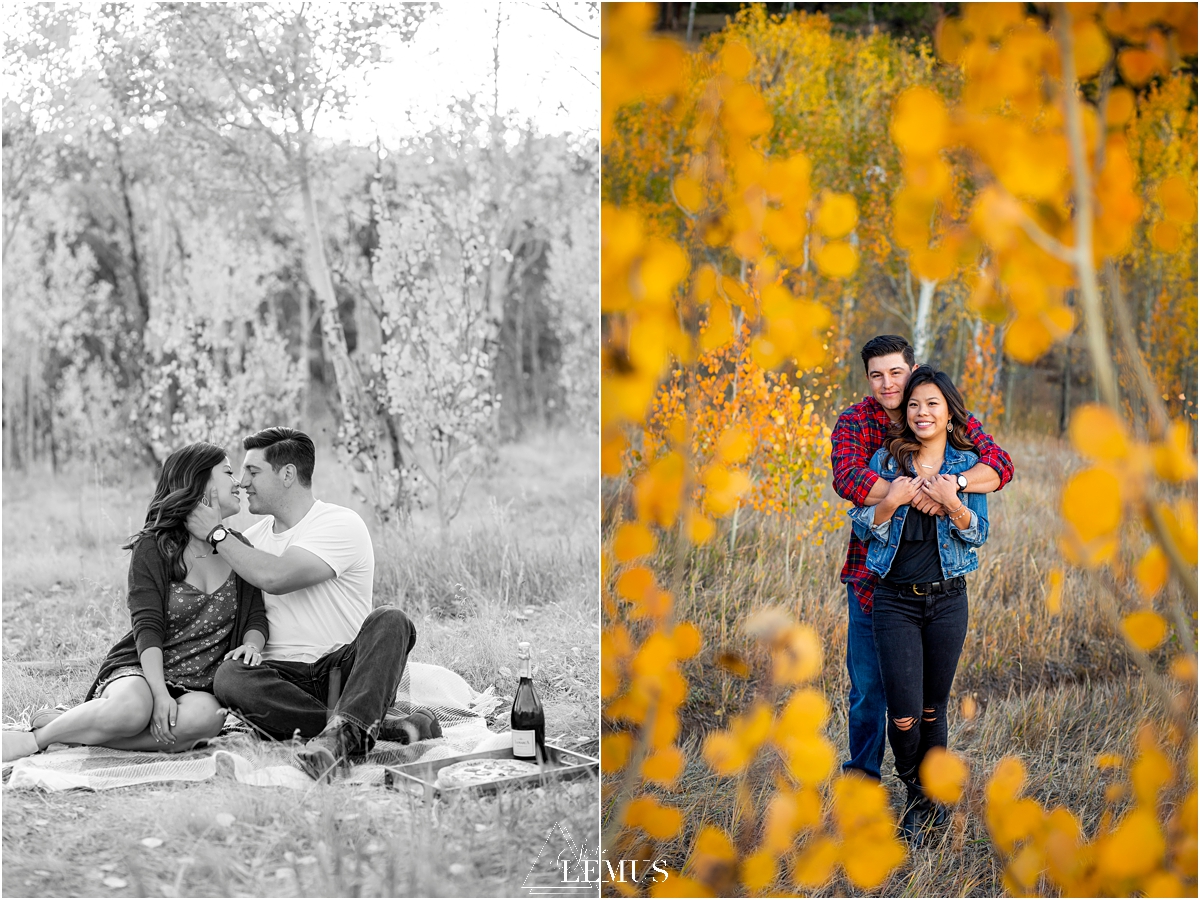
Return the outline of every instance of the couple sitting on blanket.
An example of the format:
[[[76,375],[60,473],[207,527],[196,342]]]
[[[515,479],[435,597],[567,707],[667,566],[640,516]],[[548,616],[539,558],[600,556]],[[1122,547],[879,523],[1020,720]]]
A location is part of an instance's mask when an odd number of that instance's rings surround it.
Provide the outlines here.
[[[246,437],[242,479],[236,480],[224,449],[201,441],[176,451],[165,461],[141,531],[131,539],[128,601],[133,628],[109,653],[83,704],[67,711],[43,710],[33,716],[30,732],[3,732],[3,761],[31,755],[56,742],[177,753],[220,733],[227,706],[271,739],[308,738],[296,759],[312,778],[327,781],[380,739],[407,742],[440,736],[440,725],[431,711],[420,709],[403,718],[389,712],[417,632],[411,620],[396,607],[372,608],[374,557],[367,526],[354,511],[315,499],[311,485],[315,455],[312,440],[302,432],[276,426]],[[221,520],[240,511],[239,493],[247,495],[249,512],[266,516],[241,535],[222,526]],[[340,696],[328,707],[331,677],[342,680]]]

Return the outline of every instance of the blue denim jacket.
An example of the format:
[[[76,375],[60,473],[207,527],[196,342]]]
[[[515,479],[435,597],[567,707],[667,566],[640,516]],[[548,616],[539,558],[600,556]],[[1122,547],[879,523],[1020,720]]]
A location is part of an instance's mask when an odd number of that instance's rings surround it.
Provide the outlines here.
[[[960,576],[979,568],[975,549],[986,541],[988,534],[987,501],[985,493],[959,493],[971,514],[970,525],[964,529],[957,528],[946,515],[936,518],[940,561],[945,579]],[[867,569],[882,577],[887,575],[899,546],[905,516],[910,507],[905,505],[897,509],[888,522],[873,525],[874,507],[868,506],[855,507],[848,511],[854,532],[867,546]],[[966,471],[976,464],[978,457],[974,452],[958,450],[947,443],[941,474],[958,474]],[[901,475],[896,462],[882,447],[871,459],[870,468],[889,482]]]

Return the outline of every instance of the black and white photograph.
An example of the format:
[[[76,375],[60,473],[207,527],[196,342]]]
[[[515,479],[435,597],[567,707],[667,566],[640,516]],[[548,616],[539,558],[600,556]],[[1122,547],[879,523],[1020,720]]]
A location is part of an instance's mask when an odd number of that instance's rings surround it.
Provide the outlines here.
[[[599,3],[461,3],[6,4],[4,12],[3,165],[3,592],[2,596],[3,890],[4,897],[597,896],[595,877],[571,878],[572,865],[599,861]]]

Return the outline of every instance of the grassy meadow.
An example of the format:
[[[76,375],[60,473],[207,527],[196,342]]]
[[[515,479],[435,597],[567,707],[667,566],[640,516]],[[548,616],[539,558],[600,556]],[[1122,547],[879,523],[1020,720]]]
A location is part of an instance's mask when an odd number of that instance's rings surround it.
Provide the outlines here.
[[[1057,546],[1059,492],[1068,474],[1084,465],[1065,442],[1040,436],[1000,439],[1017,466],[1014,482],[989,498],[990,540],[980,551],[980,569],[968,576],[970,623],[951,698],[949,746],[970,764],[972,776],[954,823],[933,845],[916,851],[873,895],[900,897],[1001,896],[1003,871],[983,821],[984,784],[999,760],[1008,754],[1020,757],[1029,773],[1025,793],[1048,807],[1064,805],[1073,810],[1090,838],[1106,809],[1120,814],[1125,804],[1106,805],[1105,789],[1124,777],[1119,771],[1096,769],[1096,754],[1113,752],[1132,759],[1140,722],[1161,718],[1164,698],[1142,674],[1105,616],[1103,595],[1080,570],[1066,570],[1060,615],[1051,615],[1045,602],[1048,572],[1063,565]],[[742,622],[757,609],[779,605],[820,633],[826,656],[817,684],[832,705],[825,736],[836,746],[839,763],[846,758],[846,700],[849,684],[845,669],[846,597],[839,576],[850,531],[839,530],[822,547],[789,540],[778,533],[778,520],[744,517],[731,548],[727,529],[702,548],[692,550],[676,607],[677,618],[696,622],[705,640],[700,655],[681,667],[691,689],[680,714],[687,766],[674,792],[662,792],[662,800],[684,811],[684,831],[674,840],[621,854],[662,859],[685,874],[695,835],[703,823],[722,827],[740,847],[756,847],[761,822],[737,809],[737,780],[716,777],[699,753],[705,736],[767,694],[769,657],[742,633]],[[772,790],[780,765],[761,756],[745,777],[757,809]],[[714,663],[723,651],[738,653],[750,664],[751,676],[741,679]],[[898,811],[903,794],[888,750],[883,764],[884,782]],[[863,895],[840,872],[817,893],[823,896]],[[1171,640],[1152,655],[1160,673],[1177,648]],[[1161,611],[1180,599],[1173,585],[1156,602]],[[790,876],[783,868],[773,890],[791,894]],[[1121,612],[1136,608],[1136,598],[1118,590]],[[1179,698],[1195,722],[1195,691]],[[670,557],[659,555],[655,569],[670,568]],[[612,815],[610,794],[603,816]]]
[[[3,808],[3,894],[16,896],[515,896],[550,828],[558,822],[587,847],[597,847],[597,785],[589,780],[425,807],[405,794],[378,788],[316,785],[303,795],[283,788],[252,788],[221,779],[198,783],[169,783],[97,792],[5,792]],[[373,529],[376,558],[375,603],[402,607],[418,625],[418,643],[410,659],[447,666],[474,686],[511,698],[515,685],[516,645],[523,639],[534,644],[535,683],[546,710],[548,740],[596,755],[598,726],[597,512],[597,441],[593,435],[546,434],[503,448],[493,472],[472,485],[463,512],[443,535],[432,511],[418,511],[409,523]],[[3,500],[3,716],[5,724],[21,723],[39,706],[81,701],[106,650],[130,627],[124,600],[128,555],[118,548],[140,524],[154,483],[148,471],[131,471],[117,478],[92,471],[58,476],[5,472]],[[319,443],[314,492],[321,499],[353,507],[349,479]],[[245,511],[232,522],[243,526],[253,520]]]

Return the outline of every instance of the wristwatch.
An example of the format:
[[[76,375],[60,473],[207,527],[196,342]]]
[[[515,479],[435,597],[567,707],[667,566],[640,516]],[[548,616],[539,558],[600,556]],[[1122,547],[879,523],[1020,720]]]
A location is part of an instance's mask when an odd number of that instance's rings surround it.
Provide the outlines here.
[[[965,491],[967,487],[968,483],[966,476],[963,474],[958,474],[956,477],[957,486],[959,491]]]
[[[213,546],[214,552],[217,552],[217,545],[228,537],[229,533],[224,525],[219,524],[208,534],[207,541]]]

